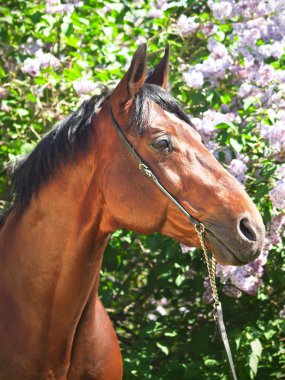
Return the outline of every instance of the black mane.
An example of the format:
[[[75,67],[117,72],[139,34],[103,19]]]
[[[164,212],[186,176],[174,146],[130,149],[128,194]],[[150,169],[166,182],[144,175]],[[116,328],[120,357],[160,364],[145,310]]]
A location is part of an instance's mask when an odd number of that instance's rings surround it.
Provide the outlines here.
[[[76,163],[76,157],[79,151],[84,155],[93,147],[90,146],[91,122],[92,117],[103,103],[108,99],[108,95],[104,94],[99,96],[94,96],[83,102],[79,108],[65,119],[56,124],[43,138],[29,155],[19,160],[14,167],[12,177],[12,198],[16,211],[22,213],[28,206],[33,195],[37,195],[42,187],[51,179],[62,162],[72,161]],[[145,84],[135,96],[130,122],[128,128],[128,132],[139,135],[147,128],[150,104],[148,100],[151,100],[158,104],[162,109],[174,114],[179,118],[190,124],[189,119],[187,115],[179,104],[172,98],[170,94],[162,89],[158,86],[150,84]]]

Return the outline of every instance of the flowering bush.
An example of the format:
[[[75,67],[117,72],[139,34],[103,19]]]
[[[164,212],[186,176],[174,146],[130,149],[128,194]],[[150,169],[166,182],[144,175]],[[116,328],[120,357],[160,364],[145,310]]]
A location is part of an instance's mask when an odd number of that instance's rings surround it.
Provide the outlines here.
[[[122,68],[127,68],[131,57],[138,44],[147,41],[151,65],[155,64],[167,41],[172,51],[170,79],[172,93],[184,106],[208,148],[248,191],[262,213],[267,229],[266,243],[262,255],[254,262],[243,267],[217,267],[218,283],[238,372],[240,379],[280,379],[284,370],[284,350],[280,336],[284,327],[284,255],[285,198],[285,3],[281,0],[176,1],[156,0],[120,2],[116,0],[108,2],[98,0],[74,1],[49,0],[41,1],[14,0],[0,6],[0,124],[0,184],[1,206],[6,206],[9,196],[6,174],[9,162],[18,155],[28,153],[50,126],[76,108],[84,97],[102,92],[106,87],[111,89],[122,75]],[[102,269],[100,294],[119,335],[124,358],[125,378],[154,379],[230,379],[220,342],[210,343],[210,337],[213,329],[209,304],[211,297],[205,267],[200,250],[185,250],[182,255],[178,244],[162,236],[140,236],[124,231],[114,233],[106,252]]]

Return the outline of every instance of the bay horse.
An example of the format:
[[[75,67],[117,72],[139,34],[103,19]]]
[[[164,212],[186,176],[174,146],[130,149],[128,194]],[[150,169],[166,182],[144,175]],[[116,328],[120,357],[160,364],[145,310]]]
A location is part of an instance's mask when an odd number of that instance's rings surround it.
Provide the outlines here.
[[[166,90],[169,65],[168,47],[163,58],[150,74],[146,75],[146,45],[141,45],[134,55],[130,67],[113,92],[86,101],[71,115],[51,129],[28,156],[19,163],[14,172],[14,203],[8,214],[2,218],[0,234],[0,380],[67,380],[121,380],[123,371],[120,348],[111,322],[98,296],[99,275],[104,249],[112,232],[123,227],[144,234],[159,232],[189,246],[198,246],[199,242],[194,227],[180,210],[138,170],[137,164],[120,139],[114,126],[112,116],[137,152],[154,171],[161,182],[182,206],[206,227],[206,244],[220,264],[242,265],[255,259],[261,251],[264,237],[264,226],[259,212],[242,187],[216,160],[206,148],[180,105]]]

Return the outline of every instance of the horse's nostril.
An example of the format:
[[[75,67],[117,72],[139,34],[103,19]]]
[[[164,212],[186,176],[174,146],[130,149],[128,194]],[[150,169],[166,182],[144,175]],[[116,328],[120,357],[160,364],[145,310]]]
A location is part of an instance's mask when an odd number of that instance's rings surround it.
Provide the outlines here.
[[[249,221],[247,221],[249,220],[245,218],[240,221],[240,225],[239,225],[241,233],[249,240],[254,242],[255,240],[256,242],[256,236],[252,227],[251,226]]]

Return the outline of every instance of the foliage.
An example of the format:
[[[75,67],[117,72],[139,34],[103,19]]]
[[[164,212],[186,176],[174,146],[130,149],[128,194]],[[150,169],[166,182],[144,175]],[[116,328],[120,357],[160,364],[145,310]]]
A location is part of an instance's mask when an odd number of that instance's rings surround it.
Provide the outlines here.
[[[244,185],[261,212],[268,229],[267,240],[262,259],[254,266],[234,272],[230,269],[219,268],[219,287],[239,379],[280,379],[284,373],[284,293],[284,228],[285,171],[284,86],[285,78],[284,31],[285,9],[282,1],[196,1],[188,0],[174,1],[156,0],[126,2],[90,0],[61,3],[57,0],[37,1],[12,0],[0,6],[0,124],[0,187],[1,205],[5,206],[9,197],[9,183],[6,179],[9,161],[13,161],[18,155],[28,153],[50,126],[76,108],[85,96],[91,92],[97,94],[107,87],[112,89],[127,67],[131,57],[138,44],[147,41],[150,67],[156,63],[168,42],[171,49],[171,66],[170,79],[173,94],[191,115],[207,146],[217,157]],[[211,342],[214,327],[211,315],[211,307],[204,302],[208,298],[203,296],[206,271],[199,249],[182,255],[179,244],[161,236],[140,236],[128,231],[115,232],[106,251],[102,270],[100,294],[118,333],[124,358],[125,379],[230,379],[223,347],[219,339]]]

